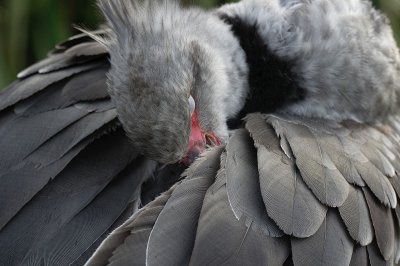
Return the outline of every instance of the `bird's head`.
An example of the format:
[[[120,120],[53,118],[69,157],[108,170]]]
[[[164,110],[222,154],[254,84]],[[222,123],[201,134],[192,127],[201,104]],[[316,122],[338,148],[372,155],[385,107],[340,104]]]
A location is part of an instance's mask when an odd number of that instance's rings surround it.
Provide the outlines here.
[[[198,64],[203,50],[196,40],[189,40],[185,37],[184,32],[170,30],[175,22],[168,15],[175,15],[176,4],[172,3],[165,4],[165,1],[113,1],[105,0],[99,2],[101,8],[107,19],[112,32],[111,37],[107,40],[103,40],[110,52],[111,69],[108,74],[109,92],[116,106],[119,118],[128,136],[139,151],[150,158],[165,163],[170,163],[181,161],[188,165],[201,152],[205,149],[207,141],[211,144],[219,144],[219,139],[215,132],[217,128],[209,125],[200,114],[203,110],[209,108],[205,105],[197,104],[198,96],[195,92],[197,85]]]

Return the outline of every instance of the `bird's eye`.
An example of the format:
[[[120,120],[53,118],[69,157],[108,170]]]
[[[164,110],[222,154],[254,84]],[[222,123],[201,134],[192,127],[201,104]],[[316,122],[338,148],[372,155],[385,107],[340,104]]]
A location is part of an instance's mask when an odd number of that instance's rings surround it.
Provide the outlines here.
[[[195,109],[195,102],[192,96],[189,96],[188,102],[189,106],[190,114],[194,114],[193,113]]]

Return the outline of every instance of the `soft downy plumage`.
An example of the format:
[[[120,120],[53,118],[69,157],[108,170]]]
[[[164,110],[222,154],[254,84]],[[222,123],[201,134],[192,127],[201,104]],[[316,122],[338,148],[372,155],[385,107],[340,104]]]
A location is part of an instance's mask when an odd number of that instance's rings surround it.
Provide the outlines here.
[[[98,43],[83,35],[72,38],[58,47],[49,58],[22,72],[19,80],[0,96],[2,129],[19,133],[19,138],[9,135],[0,141],[10,155],[3,155],[1,167],[1,204],[0,263],[10,265],[21,264],[80,265],[88,258],[107,234],[121,224],[99,247],[87,264],[92,265],[359,265],[391,265],[400,258],[398,209],[400,156],[399,138],[400,122],[397,113],[399,54],[385,17],[374,9],[368,1],[356,0],[277,1],[246,0],[209,12],[193,9],[183,9],[171,1],[134,1],[102,0],[100,5],[109,21],[109,27],[90,34]],[[201,125],[205,131],[214,131],[224,143],[221,147],[210,149],[183,174],[183,179],[176,182],[180,171],[173,166],[163,167],[137,153],[168,162],[183,155],[190,129],[190,116],[187,107],[189,93],[195,99]],[[126,220],[141,198],[151,199],[172,183],[176,184]],[[227,123],[241,126],[240,119],[247,114],[241,128],[232,131],[228,139]],[[174,127],[167,122],[173,110],[181,110]],[[108,72],[108,94],[105,87],[105,74],[109,66],[105,58],[109,51],[112,69]],[[153,175],[160,177],[141,188],[141,184]],[[26,128],[35,128],[28,139]],[[170,141],[180,144],[171,151]]]

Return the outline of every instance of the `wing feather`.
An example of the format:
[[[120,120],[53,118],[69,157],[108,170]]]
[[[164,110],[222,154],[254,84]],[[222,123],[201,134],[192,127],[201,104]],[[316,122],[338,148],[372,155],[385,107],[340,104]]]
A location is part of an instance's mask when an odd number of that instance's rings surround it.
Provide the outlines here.
[[[349,184],[331,160],[325,150],[321,147],[322,143],[322,140],[315,137],[311,130],[302,124],[290,121],[279,120],[273,117],[269,117],[269,121],[278,133],[285,136],[295,157],[295,163],[299,170],[304,181],[322,203],[329,206],[336,207],[342,205],[347,197],[349,189]]]
[[[280,236],[284,233],[277,227],[275,223],[267,214],[260,189],[260,184],[257,163],[257,154],[252,141],[247,132],[243,129],[236,131],[229,141],[226,148],[227,153],[226,162],[227,190],[228,198],[235,216],[239,218],[244,215],[248,223],[252,223],[254,227],[259,227],[266,235],[273,236]]]
[[[128,163],[138,156],[121,130],[118,131],[97,141],[90,145],[87,149],[74,159],[72,163],[30,201],[7,226],[0,231],[0,264],[5,265],[14,265],[20,263],[30,250],[35,250],[56,235],[62,227],[66,224],[92,201],[111,181],[114,177],[126,167]]]
[[[318,200],[304,183],[292,160],[289,159],[281,149],[280,142],[273,128],[267,124],[260,114],[247,117],[246,129],[248,129],[257,146],[258,162],[258,168],[260,176],[260,183],[262,195],[268,215],[272,218],[285,233],[297,237],[308,237],[314,234],[318,230],[325,218],[327,207],[321,204]]]
[[[137,159],[120,174],[89,204],[66,224],[60,228],[53,238],[43,244],[35,249],[31,248],[29,252],[25,257],[21,264],[35,265],[43,261],[45,265],[66,265],[75,260],[111,227],[132,200],[132,195],[136,193],[134,188],[140,188],[140,184],[152,174],[156,166],[155,162],[142,158]],[[73,244],[77,242],[81,243],[78,246]],[[68,252],[63,251],[68,250]]]
[[[244,216],[238,221],[231,208],[231,205],[228,199],[226,182],[227,178],[223,164],[217,175],[217,178],[212,186],[208,190],[205,197],[197,229],[196,239],[191,258],[190,265],[282,265],[289,255],[289,243],[287,237],[271,237],[262,232],[258,226],[254,226],[256,223],[247,220]]]
[[[365,246],[355,245],[350,264],[350,266],[355,266],[368,265],[369,261],[367,250],[367,249]]]
[[[105,265],[109,263],[111,265],[126,265],[133,261],[138,265],[145,265],[146,259],[146,250],[149,237],[156,220],[175,188],[175,186],[170,189],[158,197],[156,199],[134,214],[115,230],[110,235],[99,247],[85,265],[87,266],[96,265]]]
[[[338,208],[340,215],[344,222],[352,238],[363,246],[370,244],[373,240],[374,234],[372,223],[369,213],[368,207],[365,199],[361,190],[356,188],[351,187],[348,197],[342,206]]]
[[[76,57],[89,56],[95,56],[107,54],[108,52],[105,46],[102,44],[98,42],[93,41],[91,42],[84,42],[73,46],[65,51],[65,54],[68,55]]]
[[[396,194],[390,182],[387,177],[382,174],[375,166],[369,163],[359,164],[358,163],[357,168],[363,179],[376,197],[386,206],[389,206],[393,208],[397,205],[397,199]]]
[[[93,38],[89,35],[87,34],[86,30],[81,30],[82,29],[77,28],[82,31],[82,33],[69,37],[67,40],[61,42],[56,45],[55,50],[51,51],[50,54],[64,53],[67,50],[74,46],[87,42],[93,42]],[[108,28],[103,26],[96,30],[90,31],[90,34],[94,36],[104,37],[106,35],[110,34],[112,31]]]
[[[72,56],[67,56],[63,53],[59,53],[61,54],[55,54],[48,57],[28,67],[19,73],[18,72],[17,77],[21,79],[37,73],[39,72],[39,70],[49,65],[51,65],[65,59],[71,60]]]
[[[376,239],[377,244],[382,255],[387,262],[390,259],[392,259],[394,252],[394,245],[395,237],[394,222],[391,210],[387,207],[379,204],[378,200],[374,197],[368,189],[362,189],[367,202],[371,217],[372,223],[374,228]]]
[[[45,142],[67,127],[90,113],[89,111],[82,108],[77,108],[77,105],[62,109],[46,112],[30,117],[19,117],[4,125],[0,125],[1,145],[3,151],[14,151],[9,153],[4,152],[0,154],[0,172],[3,173],[10,169],[39,147]]]
[[[204,197],[207,190],[213,182],[218,169],[220,165],[220,156],[222,152],[222,148],[217,148],[208,152],[200,159],[194,172],[183,181],[180,185],[176,187],[154,225],[150,235],[147,248],[146,265],[184,265],[189,262],[195,240],[197,225]]]
[[[369,245],[367,247],[369,261],[369,265],[374,266],[390,266],[394,264],[390,261],[387,261],[383,258],[377,245],[376,241],[374,241]]]
[[[41,189],[52,179],[64,169],[66,165],[86,147],[94,138],[99,137],[100,133],[94,133],[100,130],[108,130],[104,127],[109,127],[112,125],[101,126],[108,121],[115,118],[115,113],[111,109],[109,114],[99,114],[98,118],[85,119],[71,126],[70,130],[63,131],[60,136],[46,143],[24,159],[21,163],[23,166],[9,171],[0,176],[1,185],[0,188],[0,213],[3,213],[0,217],[0,229]]]
[[[72,76],[79,73],[92,69],[102,67],[106,64],[103,62],[94,62],[76,66],[72,68],[63,69],[58,71],[44,74],[40,74],[34,75],[20,81],[16,82],[12,84],[6,89],[0,93],[0,111],[10,106],[35,94],[46,88],[50,85]]]
[[[20,102],[14,107],[15,113],[25,116],[31,116],[48,111],[65,108],[79,102],[88,101],[92,101],[102,99],[109,98],[106,83],[106,74],[108,67],[104,68],[100,68],[87,71],[76,75],[72,78],[56,84],[31,97],[27,100]]]
[[[345,227],[342,222],[338,213],[334,209],[329,209],[324,222],[319,229],[316,234],[310,237],[302,239],[292,238],[292,253],[294,265],[349,265],[353,251],[353,243],[351,239],[348,235]]]

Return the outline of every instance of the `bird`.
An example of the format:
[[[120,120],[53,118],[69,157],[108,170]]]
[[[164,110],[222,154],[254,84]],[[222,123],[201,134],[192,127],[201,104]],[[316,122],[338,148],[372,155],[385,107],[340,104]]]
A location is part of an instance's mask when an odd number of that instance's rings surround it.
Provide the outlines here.
[[[2,155],[0,162],[0,264],[93,265],[391,265],[398,263],[400,257],[399,234],[399,138],[400,122],[398,114],[399,74],[399,52],[386,17],[365,0],[244,0],[209,11],[193,8],[182,8],[174,1],[99,0],[99,6],[107,21],[106,27],[95,31],[87,31],[58,45],[48,58],[21,72],[18,80],[0,95],[0,123]]]

